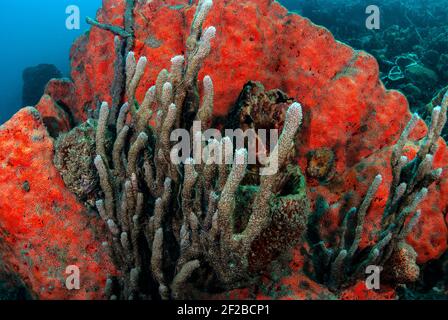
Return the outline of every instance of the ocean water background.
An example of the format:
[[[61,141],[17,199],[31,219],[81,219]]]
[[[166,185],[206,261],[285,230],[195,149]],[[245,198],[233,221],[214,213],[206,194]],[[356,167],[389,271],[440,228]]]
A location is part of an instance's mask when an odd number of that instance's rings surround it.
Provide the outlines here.
[[[74,40],[89,28],[84,21],[86,16],[95,16],[97,9],[101,6],[102,0],[1,0],[0,5],[0,41],[2,45],[0,52],[0,90],[1,94],[0,105],[0,124],[9,119],[22,105],[22,72],[25,68],[43,63],[55,64],[64,76],[69,76],[69,50]],[[80,30],[68,30],[64,24],[67,18],[66,9],[70,5],[77,5],[80,9],[82,24]]]

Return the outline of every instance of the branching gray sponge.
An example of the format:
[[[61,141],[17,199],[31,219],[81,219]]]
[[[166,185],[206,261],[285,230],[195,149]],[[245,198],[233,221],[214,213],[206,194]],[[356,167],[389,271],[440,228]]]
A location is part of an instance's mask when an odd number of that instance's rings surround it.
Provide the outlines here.
[[[234,232],[235,201],[247,168],[247,149],[240,149],[233,153],[233,142],[228,138],[203,142],[203,150],[222,150],[222,158],[228,161],[221,165],[208,161],[197,163],[191,158],[179,165],[170,161],[173,148],[170,136],[173,129],[182,128],[192,131],[191,119],[201,120],[203,129],[208,129],[213,119],[213,105],[214,91],[212,79],[206,75],[203,80],[203,99],[197,98],[197,80],[199,71],[210,50],[216,31],[214,27],[208,27],[203,31],[202,26],[212,5],[212,0],[204,0],[199,3],[187,43],[186,56],[176,56],[171,61],[171,68],[160,72],[155,85],[148,89],[143,101],[137,101],[135,94],[148,62],[145,57],[136,58],[131,51],[126,58],[125,79],[127,101],[116,115],[110,111],[107,103],[103,103],[100,110],[96,138],[96,157],[94,162],[99,174],[103,198],[97,201],[98,211],[110,230],[110,250],[122,274],[118,279],[109,278],[106,289],[109,297],[115,299],[143,299],[159,297],[163,299],[180,299],[188,297],[193,290],[188,281],[202,268],[211,271],[224,288],[237,288],[249,275],[249,257],[251,245],[272,222],[271,205],[276,196],[272,190],[278,190],[283,181],[281,173],[263,177],[256,191],[248,223],[243,232]],[[295,103],[290,106],[282,134],[276,147],[271,153],[268,161],[280,168],[285,167],[293,147],[293,142],[302,120],[301,104]],[[106,145],[112,135],[113,146]],[[234,158],[233,166],[228,163]]]
[[[442,130],[447,120],[448,94],[444,98],[441,106],[433,109],[431,123],[427,136],[423,139],[416,157],[411,161],[402,153],[411,133],[418,121],[418,116],[414,115],[404,130],[400,138],[394,147],[391,158],[392,178],[389,195],[382,219],[381,227],[376,244],[369,248],[368,253],[361,256],[359,246],[367,212],[382,181],[381,175],[376,176],[359,208],[353,208],[345,214],[339,232],[339,240],[335,246],[331,246],[322,239],[318,230],[319,222],[328,210],[328,206],[322,198],[317,207],[316,212],[309,222],[308,233],[308,240],[311,246],[311,256],[314,263],[315,276],[321,281],[328,284],[332,289],[340,289],[342,285],[349,285],[365,273],[365,268],[369,265],[376,265],[387,266],[391,257],[396,250],[405,246],[405,239],[417,223],[422,213],[417,208],[427,194],[429,186],[439,179],[443,173],[441,168],[433,169],[433,160]],[[356,220],[355,232],[352,236],[348,227],[349,220]],[[414,272],[413,277],[406,281],[415,281],[418,273]],[[396,281],[403,281],[403,277],[398,276]],[[408,254],[413,257],[415,263],[416,255],[412,253]],[[351,244],[348,243],[347,239],[351,239]],[[413,249],[406,246],[408,251]]]

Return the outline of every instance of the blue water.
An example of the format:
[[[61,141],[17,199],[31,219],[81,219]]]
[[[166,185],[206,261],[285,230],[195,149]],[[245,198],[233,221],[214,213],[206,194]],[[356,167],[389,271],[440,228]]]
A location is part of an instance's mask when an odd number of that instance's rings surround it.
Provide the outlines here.
[[[71,45],[76,38],[87,30],[88,26],[84,22],[86,16],[95,16],[97,10],[101,5],[102,0],[1,0],[0,5],[0,43],[2,43],[2,50],[0,50],[0,90],[1,94],[0,103],[0,124],[6,121],[21,107],[22,95],[22,71],[27,67],[43,63],[55,64],[65,76],[69,76],[69,53]],[[68,5],[77,5],[80,10],[82,24],[80,30],[68,30],[65,23],[68,16],[65,12]]]

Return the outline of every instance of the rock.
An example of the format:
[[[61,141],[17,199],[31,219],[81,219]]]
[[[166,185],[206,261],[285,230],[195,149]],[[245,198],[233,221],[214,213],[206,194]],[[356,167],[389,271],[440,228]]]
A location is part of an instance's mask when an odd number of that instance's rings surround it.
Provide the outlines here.
[[[105,232],[98,218],[87,217],[85,209],[67,189],[53,163],[53,141],[48,134],[41,117],[35,108],[26,108],[21,110],[10,120],[0,127],[0,184],[2,188],[0,195],[0,229],[2,248],[1,252],[3,261],[20,276],[33,294],[41,299],[104,299],[104,287],[108,274],[115,274],[115,269],[103,244]],[[81,289],[70,291],[65,287],[66,269],[70,264],[80,268]],[[28,184],[28,191],[23,188],[24,183]]]
[[[226,115],[237,99],[242,87],[250,80],[256,79],[269,90],[278,88],[303,105],[305,119],[300,140],[302,154],[321,148],[331,148],[335,154],[335,170],[339,174],[376,150],[377,146],[389,145],[397,139],[410,117],[407,101],[404,96],[394,91],[387,92],[378,80],[378,65],[373,57],[363,52],[358,52],[335,40],[329,31],[312,24],[309,20],[289,12],[276,2],[264,0],[216,2],[204,26],[217,25],[218,29],[210,57],[206,61],[200,79],[207,74],[211,76],[215,85],[215,115]],[[195,10],[194,6],[186,5],[189,1],[173,0],[168,1],[156,0],[149,3],[137,3],[136,11],[141,13],[135,16],[136,34],[136,44],[134,50],[138,56],[145,55],[151,63],[139,87],[137,97],[141,100],[148,87],[154,84],[156,76],[164,68],[169,68],[171,57],[182,53],[186,36]],[[111,101],[109,92],[113,77],[113,55],[114,35],[94,27],[89,36],[80,38],[72,49],[72,77],[76,88],[77,104],[73,112],[77,118],[87,119],[86,105],[94,109],[101,100]],[[119,25],[123,23],[124,1],[107,0],[96,18],[104,22]],[[153,48],[146,45],[146,39],[151,36],[163,42],[159,48]]]
[[[406,67],[405,72],[406,78],[412,82],[412,83],[416,84],[421,88],[425,88],[429,89],[437,85],[438,77],[436,73],[432,70],[426,67],[419,64],[413,64]]]
[[[58,78],[62,77],[61,72],[54,65],[48,64],[41,64],[36,66],[27,68],[23,72],[23,81],[22,104],[25,106],[33,106],[37,104],[44,92],[45,87],[48,81],[53,78]]]
[[[424,64],[429,66],[430,67],[436,67],[439,61],[440,55],[440,54],[438,51],[434,50],[429,50],[425,52],[422,58],[422,60]]]
[[[71,123],[69,114],[57,103],[48,95],[44,94],[37,105],[35,106],[41,115],[44,123],[51,137],[56,138],[60,134],[64,132],[68,132],[71,127]]]

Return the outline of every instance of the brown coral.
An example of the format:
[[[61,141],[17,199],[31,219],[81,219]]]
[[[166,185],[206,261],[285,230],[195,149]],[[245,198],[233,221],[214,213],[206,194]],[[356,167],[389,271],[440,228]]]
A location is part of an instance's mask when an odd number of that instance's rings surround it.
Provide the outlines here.
[[[331,179],[334,174],[334,170],[335,158],[334,152],[330,149],[326,148],[323,148],[312,151],[308,155],[307,174],[309,177],[317,179],[321,181],[325,181]]]
[[[391,256],[385,268],[384,272],[388,280],[392,281],[395,283],[402,284],[411,283],[417,281],[419,277],[420,273],[420,267],[416,264],[417,254],[413,247],[406,243],[402,241],[397,246]]]

